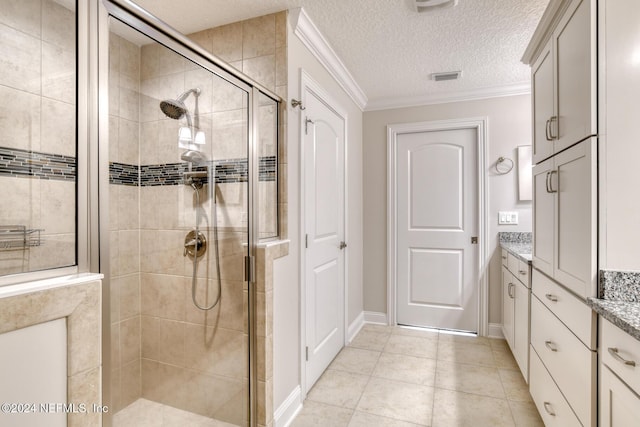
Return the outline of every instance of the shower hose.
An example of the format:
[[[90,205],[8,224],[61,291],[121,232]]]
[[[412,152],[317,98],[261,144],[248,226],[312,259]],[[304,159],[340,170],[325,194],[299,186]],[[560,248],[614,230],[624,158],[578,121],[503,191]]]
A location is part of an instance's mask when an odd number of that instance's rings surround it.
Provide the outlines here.
[[[199,245],[199,237],[200,207],[200,197],[198,185],[193,182],[191,185],[195,192],[196,200],[196,213],[195,236],[196,243],[194,247],[192,278],[192,287],[191,291],[193,304],[199,309],[204,311],[208,311],[214,308],[219,303],[221,296],[221,279],[219,253],[218,238],[217,215],[217,206],[215,192],[215,184],[214,182],[213,199],[213,208],[214,212],[213,217],[214,224],[213,228],[214,232],[214,244],[216,265],[217,281],[217,295],[215,300],[210,306],[201,306],[197,301],[196,295],[197,269],[198,258],[197,254]]]

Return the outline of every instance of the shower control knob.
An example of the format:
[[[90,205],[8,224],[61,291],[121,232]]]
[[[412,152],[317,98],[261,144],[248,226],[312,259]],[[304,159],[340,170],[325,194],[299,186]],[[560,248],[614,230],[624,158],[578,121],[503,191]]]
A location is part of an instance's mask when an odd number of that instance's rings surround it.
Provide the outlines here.
[[[184,251],[183,256],[195,257],[199,258],[205,254],[206,250],[207,243],[205,235],[201,232],[198,232],[196,236],[196,230],[192,230],[186,235],[184,243]]]

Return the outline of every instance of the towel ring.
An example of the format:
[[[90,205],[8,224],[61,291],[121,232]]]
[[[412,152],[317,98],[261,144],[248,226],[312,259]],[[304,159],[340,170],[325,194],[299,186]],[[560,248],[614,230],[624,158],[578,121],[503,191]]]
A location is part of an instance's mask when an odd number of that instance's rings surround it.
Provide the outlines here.
[[[495,165],[495,169],[497,173],[497,174],[502,175],[507,174],[513,169],[514,165],[513,159],[502,157],[503,156],[499,157]]]

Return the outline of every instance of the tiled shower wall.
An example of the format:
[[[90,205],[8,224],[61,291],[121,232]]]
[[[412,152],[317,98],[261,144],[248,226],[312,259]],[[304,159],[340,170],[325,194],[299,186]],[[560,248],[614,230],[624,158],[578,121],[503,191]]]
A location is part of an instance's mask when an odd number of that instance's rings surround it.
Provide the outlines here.
[[[38,270],[75,264],[75,158],[76,154],[75,125],[75,13],[51,0],[4,1],[0,9],[0,97],[3,101],[0,107],[0,220],[0,226],[23,225],[31,229],[42,229],[43,245],[25,250],[5,250],[0,236],[0,275]]]
[[[135,174],[128,180],[114,181],[111,173],[110,199],[111,303],[111,365],[112,411],[116,412],[139,398],[141,394],[141,355],[140,258],[140,211],[139,204],[140,192],[137,173],[139,161],[140,47],[112,33],[110,38],[109,101],[109,158],[112,170],[120,165],[134,166]]]
[[[246,409],[247,324],[247,290],[243,278],[243,257],[246,251],[246,182],[234,182],[229,165],[247,157],[247,98],[241,91],[157,44],[146,44],[139,48],[112,33],[110,94],[111,226],[112,298],[112,403],[116,412],[139,396],[239,425]],[[182,253],[185,233],[195,225],[195,206],[194,191],[177,180],[167,180],[167,172],[182,167],[177,139],[180,122],[166,118],[158,107],[161,99],[172,98],[193,87],[199,87],[202,92],[198,99],[198,126],[208,134],[206,151],[218,165],[217,193],[222,297],[220,305],[210,312],[202,312],[193,306],[191,292],[192,261]],[[286,99],[286,12],[199,32],[193,39]],[[272,416],[271,404],[272,370],[269,363],[272,343],[270,323],[271,291],[261,288],[258,293],[260,424],[268,424]],[[208,184],[202,190],[201,227],[209,243],[207,254],[198,264],[198,300],[200,304],[211,303],[217,293],[212,201]],[[265,101],[259,109],[261,166],[266,166],[276,154],[285,159],[277,144],[276,105]],[[277,190],[274,172],[264,172],[260,179],[260,225],[263,235],[275,235],[278,206],[273,203]],[[150,179],[156,170],[165,170],[161,181]],[[185,103],[194,112],[194,99],[191,95]]]
[[[260,84],[276,93],[283,99],[287,100],[287,33],[286,29],[287,11],[277,13],[201,31],[188,36],[208,51],[219,57]],[[259,154],[261,158],[266,157],[277,156],[279,178],[277,182],[266,182],[261,180],[259,184],[260,210],[260,222],[259,226],[261,237],[287,237],[286,223],[287,202],[282,192],[287,177],[283,175],[286,170],[286,142],[284,138],[285,133],[281,132],[279,144],[276,144],[278,130],[273,127],[277,111],[273,104],[261,102],[259,114],[260,127]],[[286,126],[286,107],[280,111],[281,117],[281,131]],[[278,190],[277,186],[281,187],[279,197],[275,197]],[[272,200],[277,200],[279,205],[274,204]]]

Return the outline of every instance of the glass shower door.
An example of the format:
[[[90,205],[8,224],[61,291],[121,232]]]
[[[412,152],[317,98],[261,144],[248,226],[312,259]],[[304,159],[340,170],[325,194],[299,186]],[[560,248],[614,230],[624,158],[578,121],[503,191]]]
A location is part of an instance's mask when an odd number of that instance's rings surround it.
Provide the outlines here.
[[[250,88],[223,78],[198,63],[198,58],[152,32],[153,37],[171,46],[173,50],[112,17],[109,26],[109,139],[109,265],[105,282],[110,286],[110,361],[108,371],[112,425],[119,427],[133,425],[249,425],[249,291],[244,276],[244,261],[249,252],[249,201],[248,180]]]

